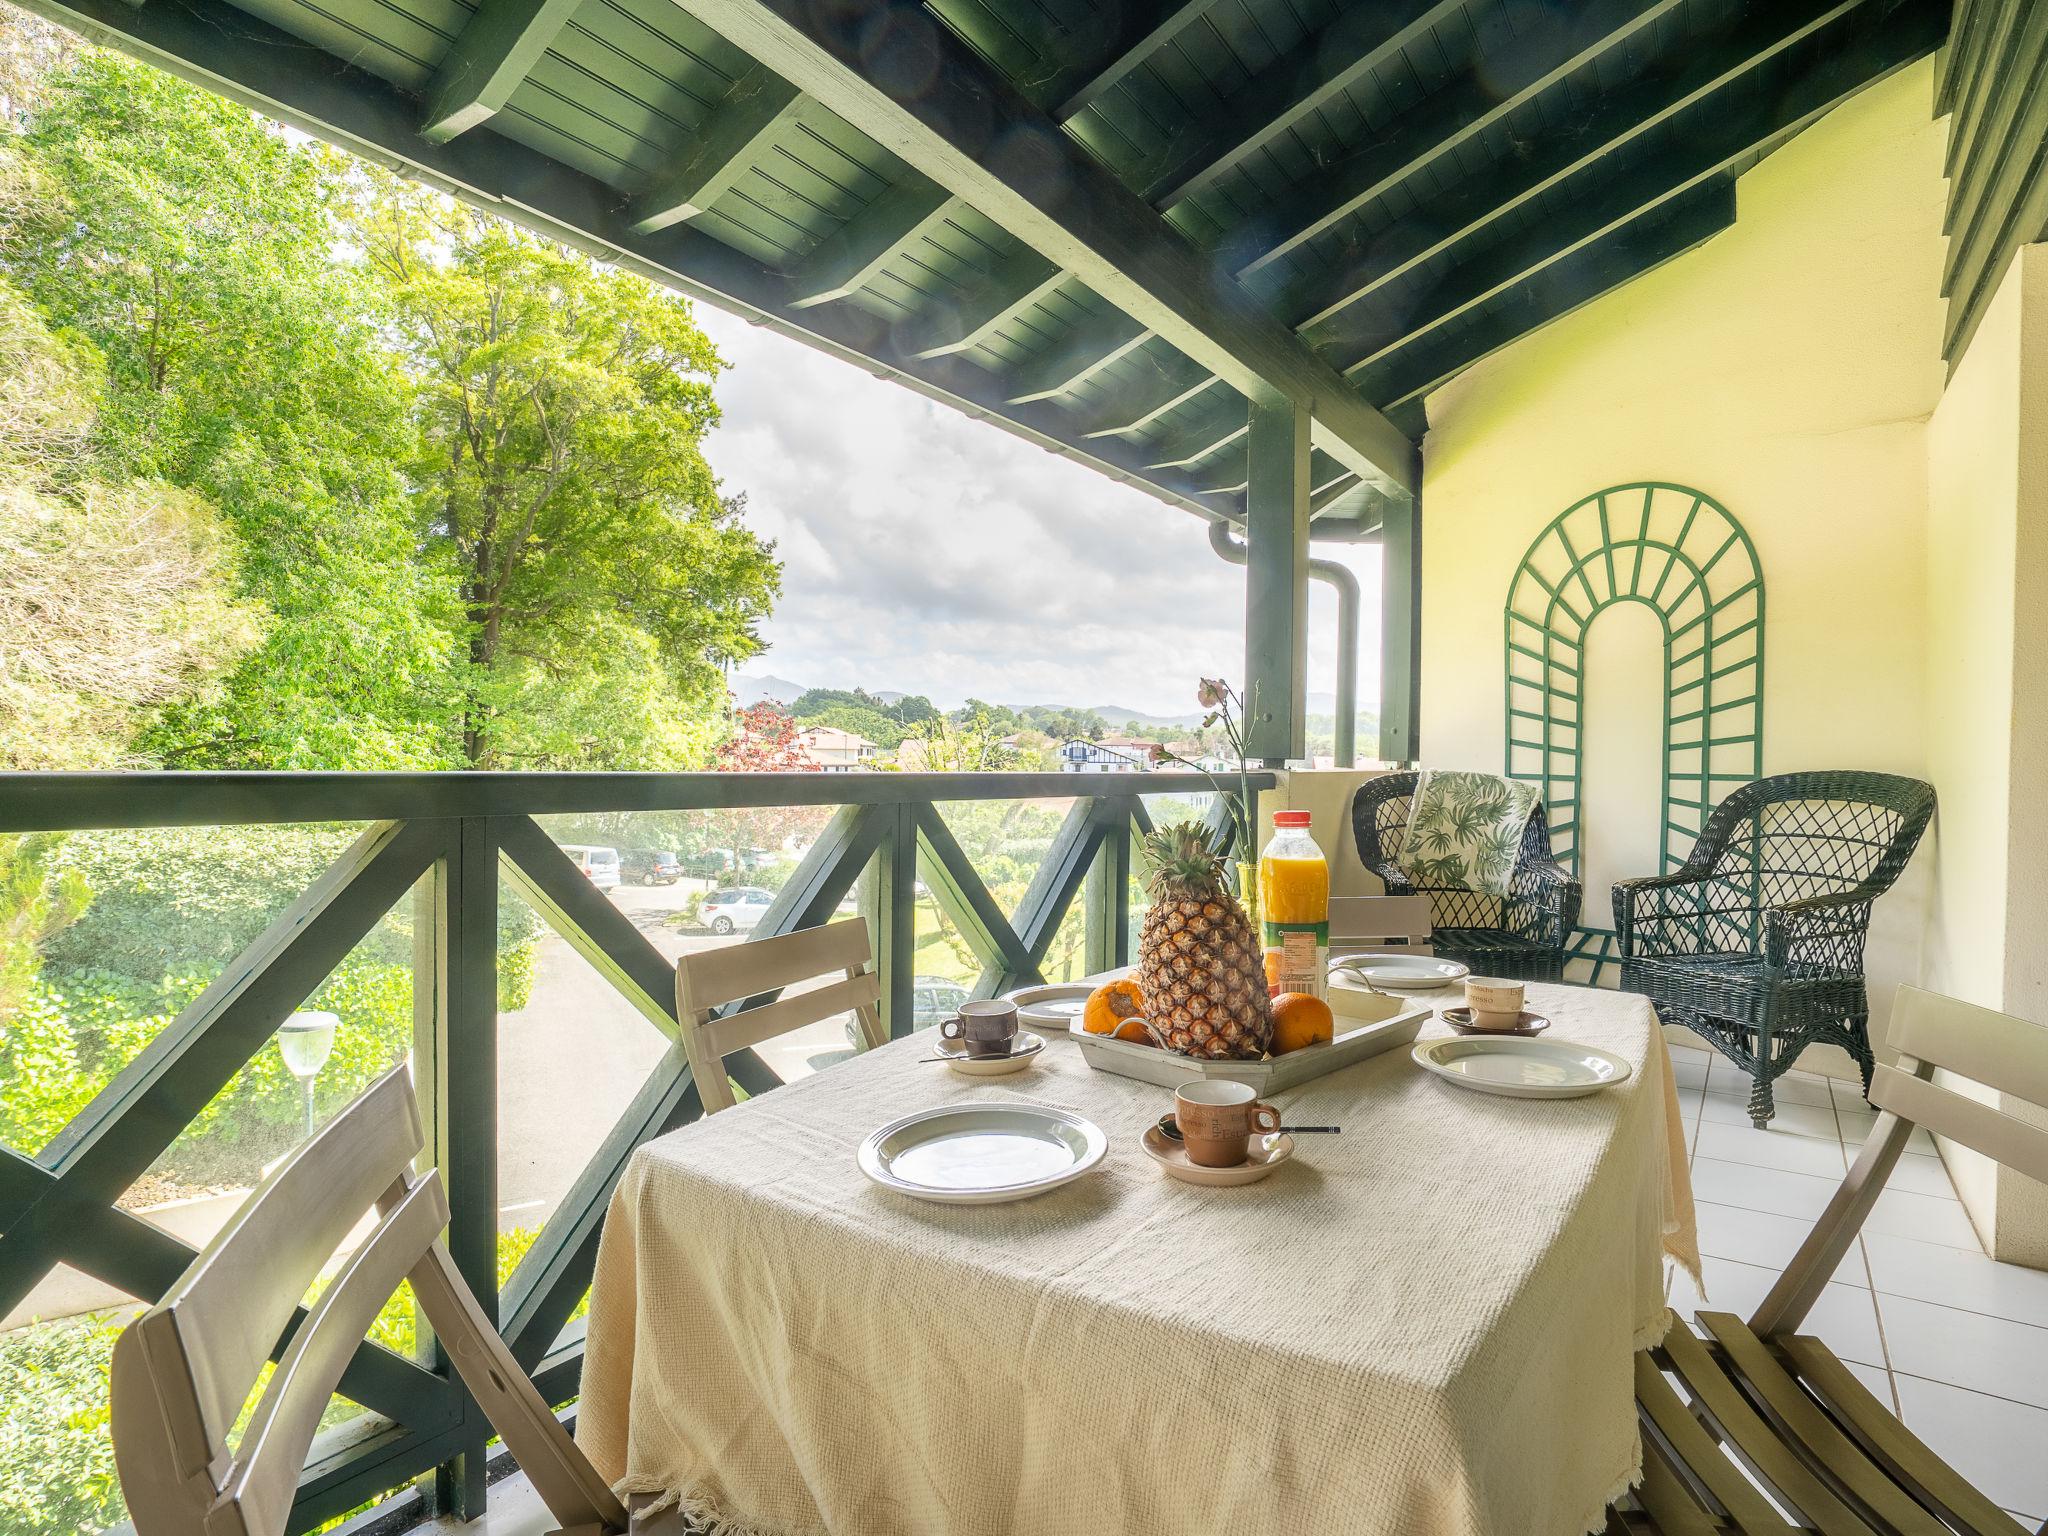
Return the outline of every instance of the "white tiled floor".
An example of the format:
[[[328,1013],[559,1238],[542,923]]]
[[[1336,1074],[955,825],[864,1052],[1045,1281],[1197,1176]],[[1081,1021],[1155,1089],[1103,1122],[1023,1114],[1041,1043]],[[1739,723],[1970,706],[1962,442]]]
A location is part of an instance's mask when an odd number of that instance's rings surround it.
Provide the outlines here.
[[[1985,1256],[1931,1140],[1917,1132],[1859,1239],[1803,1328],[1824,1339],[1923,1440],[2033,1529],[2048,1512],[2048,1273],[1997,1263]],[[1748,1079],[1730,1064],[1706,1052],[1673,1047],[1691,1162],[1709,1307],[1745,1315],[1753,1310],[1806,1234],[1868,1134],[1874,1117],[1854,1085],[1803,1073],[1788,1074],[1778,1085],[1779,1113],[1768,1131],[1756,1131],[1747,1118]],[[1671,1305],[1688,1318],[1701,1306],[1690,1280],[1681,1274],[1672,1281]]]

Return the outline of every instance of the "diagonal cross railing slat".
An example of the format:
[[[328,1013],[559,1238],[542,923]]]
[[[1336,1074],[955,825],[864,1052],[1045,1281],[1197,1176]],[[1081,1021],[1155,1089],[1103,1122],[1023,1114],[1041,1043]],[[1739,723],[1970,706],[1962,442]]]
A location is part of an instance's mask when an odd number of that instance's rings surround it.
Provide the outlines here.
[[[363,820],[373,824],[37,1155],[0,1147],[0,1313],[14,1308],[59,1261],[145,1300],[160,1295],[195,1256],[191,1246],[114,1203],[396,904],[415,892],[414,1071],[451,1203],[450,1250],[514,1351],[555,1402],[576,1394],[582,1339],[569,1320],[589,1285],[606,1210],[634,1149],[700,1114],[697,1091],[681,1049],[672,1043],[628,1102],[500,1292],[494,1271],[497,1228],[497,910],[500,879],[512,886],[601,978],[673,1042],[676,1032],[672,961],[586,878],[532,817],[544,814],[838,804],[754,932],[760,938],[830,922],[857,892],[870,919],[891,1028],[909,1032],[919,880],[985,966],[980,996],[1035,979],[1084,885],[1088,967],[1126,960],[1132,837],[1152,824],[1132,785],[1053,774],[693,775],[0,775],[0,831]],[[339,1389],[372,1412],[327,1436],[301,1481],[290,1530],[303,1531],[432,1469],[439,1506],[469,1518],[483,1509],[485,1423],[444,1363],[412,1361],[366,1340]],[[1073,800],[1015,914],[1006,916],[934,802],[1020,799]],[[774,1090],[780,1079],[750,1050],[727,1059],[728,1073],[752,1096]],[[1198,775],[1149,774],[1144,793],[1206,793],[1213,787]]]

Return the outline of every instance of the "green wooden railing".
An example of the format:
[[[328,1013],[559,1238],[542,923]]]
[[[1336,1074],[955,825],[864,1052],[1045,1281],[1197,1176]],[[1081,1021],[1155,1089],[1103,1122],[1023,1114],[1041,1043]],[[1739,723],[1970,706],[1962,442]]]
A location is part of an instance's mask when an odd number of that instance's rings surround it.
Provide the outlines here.
[[[607,1201],[633,1149],[701,1113],[677,1034],[671,964],[532,819],[537,815],[823,805],[839,807],[756,929],[757,938],[820,924],[857,893],[870,923],[890,1032],[912,1028],[917,879],[983,962],[977,996],[1034,981],[1072,902],[1085,893],[1085,965],[1091,970],[1127,963],[1132,834],[1150,826],[1141,795],[1210,793],[1211,782],[1196,774],[117,774],[0,774],[0,833],[367,821],[359,838],[34,1157],[0,1146],[0,1315],[14,1309],[60,1261],[141,1299],[157,1298],[196,1256],[191,1246],[115,1204],[396,903],[415,901],[413,1065],[433,1153],[451,1197],[450,1252],[517,1357],[557,1405],[577,1394],[582,1358],[581,1330],[564,1327],[588,1288]],[[497,1284],[497,931],[500,875],[671,1043],[658,1068],[629,1101],[501,1292]],[[432,1471],[438,1508],[467,1517],[484,1507],[488,1426],[439,1358],[414,1360],[366,1341],[339,1389],[370,1412],[322,1442],[302,1481],[290,1529],[300,1532]],[[939,802],[1076,798],[1014,915],[1005,915],[940,815]],[[733,1079],[757,1095],[781,1081],[750,1051],[727,1060]],[[1225,806],[1217,800],[1209,824],[1221,841]]]

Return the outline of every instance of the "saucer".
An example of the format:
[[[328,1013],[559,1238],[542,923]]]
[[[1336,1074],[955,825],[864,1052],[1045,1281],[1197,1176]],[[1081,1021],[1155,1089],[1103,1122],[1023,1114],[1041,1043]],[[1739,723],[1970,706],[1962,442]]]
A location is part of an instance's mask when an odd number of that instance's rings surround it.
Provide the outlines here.
[[[1445,1009],[1442,1014],[1443,1020],[1461,1035],[1534,1036],[1548,1028],[1550,1022],[1546,1017],[1524,1010],[1519,1014],[1517,1027],[1510,1029],[1499,1029],[1480,1026],[1474,1023],[1470,1007],[1459,1006]]]
[[[980,1077],[1006,1075],[1023,1070],[1031,1065],[1033,1059],[1046,1048],[1043,1036],[1021,1030],[1013,1039],[1010,1053],[1004,1056],[988,1057],[975,1057],[968,1055],[962,1042],[941,1038],[936,1042],[938,1054],[944,1057],[952,1070],[964,1075]]]
[[[1284,1133],[1251,1137],[1247,1162],[1233,1167],[1214,1168],[1197,1165],[1190,1160],[1183,1145],[1165,1136],[1156,1124],[1147,1128],[1141,1139],[1144,1150],[1168,1175],[1188,1183],[1212,1187],[1227,1187],[1251,1184],[1264,1178],[1293,1155],[1295,1138]]]

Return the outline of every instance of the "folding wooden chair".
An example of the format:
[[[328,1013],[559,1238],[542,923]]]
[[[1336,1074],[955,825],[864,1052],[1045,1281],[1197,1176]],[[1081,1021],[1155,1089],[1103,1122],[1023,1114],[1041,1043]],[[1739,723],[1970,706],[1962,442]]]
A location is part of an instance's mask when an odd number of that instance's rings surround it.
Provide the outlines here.
[[[1637,1401],[1644,1445],[1644,1480],[1627,1509],[1611,1513],[1609,1532],[1751,1533],[1817,1530],[1831,1536],[2027,1535],[2026,1530],[1922,1443],[1817,1339],[1795,1333],[1861,1228],[1917,1123],[2036,1179],[2048,1179],[2048,1132],[1932,1081],[1937,1067],[2036,1105],[2048,1106],[2048,1028],[1909,987],[1900,987],[1890,1031],[1900,1063],[1876,1068],[1869,1099],[1881,1111],[1853,1169],[1750,1322],[1720,1312],[1701,1312],[1706,1340],[1677,1320],[1662,1347],[1636,1355]]]
[[[567,1536],[598,1536],[627,1530],[627,1513],[554,1416],[477,1304],[439,1238],[450,1214],[438,1171],[413,1172],[424,1138],[408,1073],[402,1065],[381,1078],[270,1173],[161,1300],[130,1325],[116,1345],[111,1370],[111,1425],[122,1488],[138,1536],[281,1536],[307,1454],[344,1369],[400,1280],[409,1280],[419,1305],[466,1385]],[[374,1205],[377,1223],[339,1268],[296,1329],[240,1439],[228,1444],[237,1417],[302,1297],[354,1227]]]
[[[864,1049],[872,1049],[887,1041],[876,1008],[880,995],[879,977],[870,966],[871,951],[866,920],[855,918],[771,938],[688,954],[679,959],[676,977],[678,1012],[682,1041],[707,1115],[736,1103],[723,1063],[724,1056],[850,1010],[855,1014]],[[755,998],[836,972],[842,978],[825,986],[782,996],[720,1016],[715,1011],[726,1004]]]

